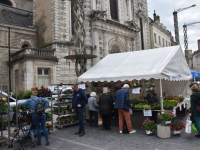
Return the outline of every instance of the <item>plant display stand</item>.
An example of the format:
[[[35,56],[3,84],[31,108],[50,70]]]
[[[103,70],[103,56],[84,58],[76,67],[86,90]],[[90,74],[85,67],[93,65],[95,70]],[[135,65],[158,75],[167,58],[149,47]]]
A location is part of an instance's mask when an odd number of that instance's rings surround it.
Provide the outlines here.
[[[171,131],[170,126],[165,126],[158,124],[157,127],[157,136],[161,138],[170,138],[171,136]]]

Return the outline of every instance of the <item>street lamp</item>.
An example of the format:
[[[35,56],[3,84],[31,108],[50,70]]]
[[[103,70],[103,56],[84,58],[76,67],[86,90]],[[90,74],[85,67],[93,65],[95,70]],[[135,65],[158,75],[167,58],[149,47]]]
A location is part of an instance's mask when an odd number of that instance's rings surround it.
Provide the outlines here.
[[[177,17],[178,12],[179,12],[183,11],[192,7],[195,7],[196,5],[195,3],[194,5],[187,7],[183,8],[179,8],[179,9],[173,12],[174,22],[175,36],[176,43],[179,45],[180,44],[179,37],[178,21],[178,15]]]

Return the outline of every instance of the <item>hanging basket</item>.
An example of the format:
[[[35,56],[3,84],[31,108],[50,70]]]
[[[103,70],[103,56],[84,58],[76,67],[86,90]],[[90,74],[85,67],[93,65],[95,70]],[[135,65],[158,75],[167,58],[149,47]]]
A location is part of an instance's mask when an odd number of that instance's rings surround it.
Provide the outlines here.
[[[158,126],[157,124],[157,136],[161,138],[170,138],[171,137],[171,133],[170,126],[164,126],[159,124]]]

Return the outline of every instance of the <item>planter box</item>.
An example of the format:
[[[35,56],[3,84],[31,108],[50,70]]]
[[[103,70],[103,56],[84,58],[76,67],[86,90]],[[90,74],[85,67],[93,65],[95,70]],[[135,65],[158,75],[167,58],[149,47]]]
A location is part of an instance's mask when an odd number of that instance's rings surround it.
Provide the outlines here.
[[[171,136],[171,131],[170,126],[167,126],[157,125],[157,136],[161,138],[170,138]]]

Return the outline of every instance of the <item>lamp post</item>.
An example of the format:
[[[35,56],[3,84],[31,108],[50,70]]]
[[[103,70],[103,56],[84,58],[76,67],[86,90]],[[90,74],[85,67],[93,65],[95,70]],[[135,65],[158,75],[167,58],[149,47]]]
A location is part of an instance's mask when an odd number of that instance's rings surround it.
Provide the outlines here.
[[[183,8],[179,8],[179,9],[173,12],[174,22],[175,36],[176,43],[179,45],[180,44],[179,37],[178,21],[178,15],[177,17],[178,12],[179,12],[183,11],[192,7],[195,7],[196,5],[195,3],[194,5],[187,7]]]
[[[10,50],[10,27],[8,27],[8,60],[9,74],[9,89],[11,92],[11,72],[10,59],[10,53],[11,55]]]

